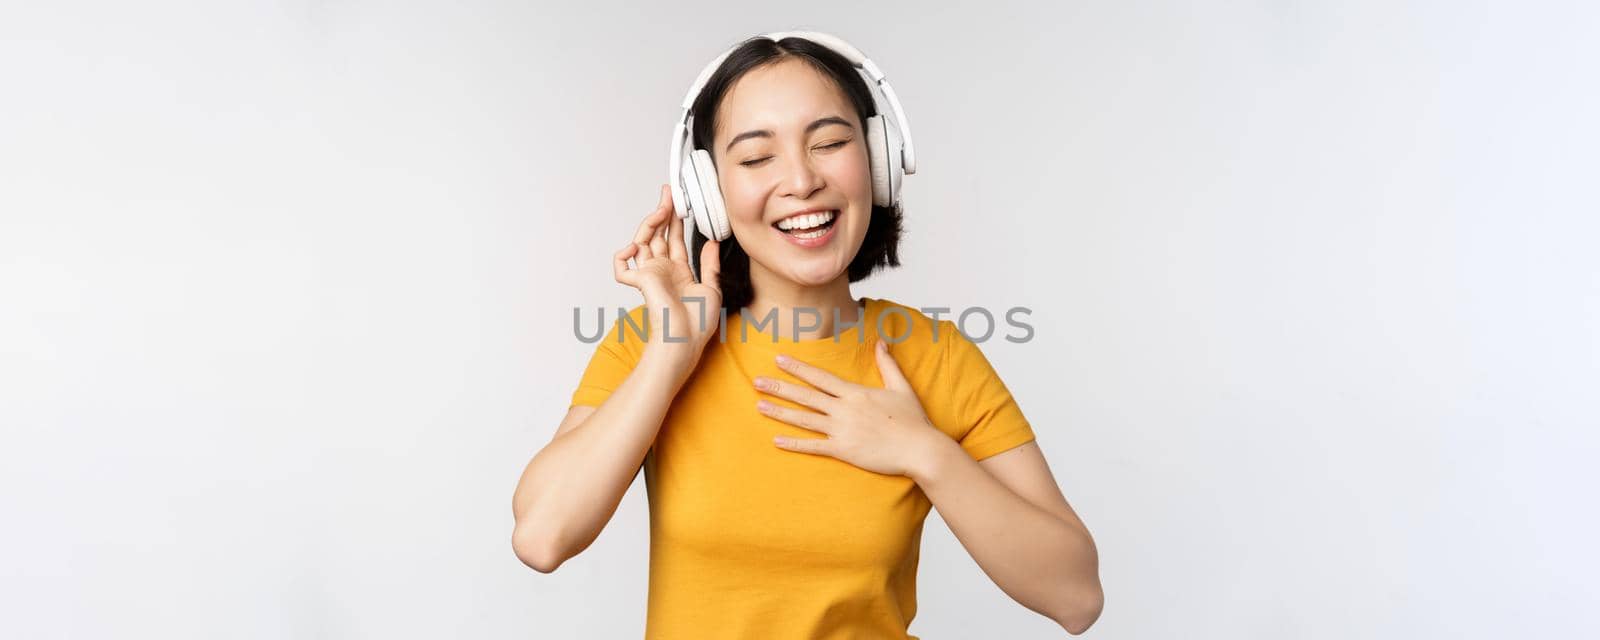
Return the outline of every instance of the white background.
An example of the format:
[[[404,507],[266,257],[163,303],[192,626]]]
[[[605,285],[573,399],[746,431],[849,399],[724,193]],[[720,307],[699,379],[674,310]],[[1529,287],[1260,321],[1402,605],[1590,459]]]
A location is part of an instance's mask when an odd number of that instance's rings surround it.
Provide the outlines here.
[[[907,109],[921,169],[907,180],[904,268],[859,284],[855,292],[919,306],[1031,306],[1034,342],[983,344],[1035,427],[1060,484],[1097,539],[1108,601],[1093,638],[1577,637],[1594,634],[1600,307],[1596,10],[1582,3],[985,3],[981,4],[813,2],[767,10],[746,4],[358,2],[8,2],[0,13],[0,541],[0,636],[19,638],[628,638],[643,631],[648,533],[642,479],[594,546],[548,576],[521,565],[510,549],[510,496],[523,465],[551,437],[592,348],[572,337],[571,307],[635,306],[639,294],[612,281],[608,258],[656,202],[677,105],[694,74],[726,46],[761,31],[802,27],[834,32],[860,47],[887,71]],[[934,514],[926,531],[914,632],[926,638],[1061,638],[1059,627],[1008,599],[981,571]]]

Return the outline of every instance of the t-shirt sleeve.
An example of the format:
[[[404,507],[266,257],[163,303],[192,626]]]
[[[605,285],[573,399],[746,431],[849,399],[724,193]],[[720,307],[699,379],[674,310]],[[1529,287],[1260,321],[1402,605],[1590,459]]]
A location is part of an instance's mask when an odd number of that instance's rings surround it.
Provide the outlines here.
[[[1035,440],[1035,434],[1016,401],[977,344],[964,337],[951,322],[947,328],[949,337],[945,350],[946,371],[950,373],[951,386],[950,395],[959,422],[959,445],[977,461]]]
[[[628,313],[632,321],[619,317],[613,322],[610,330],[597,344],[572,396],[568,406],[585,405],[598,407],[631,373],[637,364],[642,348],[640,333],[644,325],[642,316],[644,307],[640,305]]]

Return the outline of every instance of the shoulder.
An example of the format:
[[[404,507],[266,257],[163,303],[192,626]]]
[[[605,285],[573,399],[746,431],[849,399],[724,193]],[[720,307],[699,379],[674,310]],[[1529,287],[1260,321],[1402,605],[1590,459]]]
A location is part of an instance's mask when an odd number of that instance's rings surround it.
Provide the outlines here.
[[[609,351],[630,364],[636,362],[643,351],[650,331],[645,305],[641,303],[629,309],[618,307],[608,310],[602,309],[601,318],[602,328],[609,327],[597,346],[598,349]]]
[[[897,301],[884,299],[877,300],[871,311],[877,316],[873,330],[878,337],[889,345],[891,352],[908,374],[914,369],[927,372],[927,382],[940,384],[947,389],[986,379],[998,384],[998,374],[978,344],[962,332],[950,309],[937,307],[914,307]]]
[[[911,382],[921,390],[946,388],[949,384],[948,377],[944,372],[948,367],[950,344],[961,337],[955,323],[942,317],[948,310],[936,308],[924,308],[889,299],[869,299],[867,321],[873,323],[869,331],[888,346],[891,354]]]
[[[913,306],[891,299],[868,299],[869,320],[874,323],[872,331],[898,352],[902,346],[907,350],[927,350],[937,353],[944,350],[953,336],[960,337],[955,323],[941,316],[949,314],[949,309],[933,307],[927,308]]]
[[[961,332],[949,309],[937,308],[918,308],[895,301],[881,300],[874,311],[880,318],[879,337],[888,345],[896,363],[916,391],[931,422],[954,439],[989,446],[992,430],[1005,430],[1007,438],[1024,436],[1015,425],[1023,422],[1007,389],[977,343]],[[984,424],[983,431],[973,431]]]

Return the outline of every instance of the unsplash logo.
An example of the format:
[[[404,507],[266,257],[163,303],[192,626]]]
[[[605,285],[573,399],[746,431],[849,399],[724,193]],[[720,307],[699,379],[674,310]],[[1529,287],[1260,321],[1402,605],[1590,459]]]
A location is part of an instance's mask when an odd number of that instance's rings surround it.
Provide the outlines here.
[[[1019,344],[1030,342],[1034,335],[1033,326],[1024,320],[1033,312],[1029,307],[1009,307],[1001,315],[984,306],[972,306],[954,314],[956,327],[962,336],[975,343],[981,343],[993,338],[999,328],[998,315],[1011,330],[1003,335],[1006,341]],[[909,339],[913,317],[910,311],[904,307],[892,306],[885,309],[873,320],[877,334],[890,345]],[[581,343],[590,344],[600,341],[605,336],[606,312],[605,307],[595,307],[596,317],[592,333],[584,333],[581,308],[572,307],[573,334]],[[821,329],[823,313],[815,307],[796,307],[792,310],[790,340],[798,343],[800,332]],[[622,342],[625,331],[630,331],[640,340],[647,341],[650,334],[651,313],[644,314],[642,322],[636,321],[624,307],[618,307],[615,322],[618,329],[615,340]],[[778,308],[773,308],[760,318],[752,320],[747,310],[738,313],[740,324],[736,339],[741,342],[749,341],[749,330],[752,324],[758,333],[777,326]],[[663,341],[671,343],[688,342],[687,336],[674,336],[671,328],[675,321],[671,309],[664,306],[661,310]],[[933,342],[940,340],[940,316],[953,313],[951,307],[918,307],[919,311],[933,320]],[[697,308],[699,329],[706,330],[708,317],[704,297],[680,297],[687,307]],[[834,326],[838,328],[832,337],[833,342],[840,343],[840,335],[849,328],[859,328],[864,320],[843,321],[836,307],[832,312]],[[887,316],[903,317],[903,330],[900,335],[891,335],[884,324]],[[728,327],[728,310],[719,308],[720,326]],[[730,331],[721,331],[718,338],[726,344]],[[779,343],[779,331],[769,333],[771,342]],[[865,332],[857,331],[856,342],[865,342]]]

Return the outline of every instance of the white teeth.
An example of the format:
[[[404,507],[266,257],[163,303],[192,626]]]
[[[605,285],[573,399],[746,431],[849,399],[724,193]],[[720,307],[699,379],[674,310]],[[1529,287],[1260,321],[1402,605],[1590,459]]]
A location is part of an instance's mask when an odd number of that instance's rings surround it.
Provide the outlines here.
[[[807,229],[819,226],[833,220],[837,212],[831,210],[826,212],[800,215],[787,218],[778,222],[778,227],[784,230]]]

